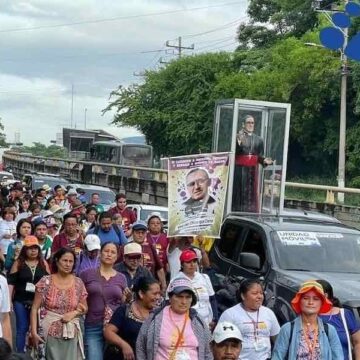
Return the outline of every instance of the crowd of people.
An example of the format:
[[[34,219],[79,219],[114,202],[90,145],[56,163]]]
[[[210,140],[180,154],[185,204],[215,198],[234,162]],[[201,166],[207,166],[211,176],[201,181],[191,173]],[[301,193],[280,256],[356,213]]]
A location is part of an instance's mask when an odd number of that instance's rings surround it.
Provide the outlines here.
[[[31,194],[25,191],[21,183],[17,183],[10,189],[2,188],[0,203],[2,214],[0,225],[0,359],[24,358],[55,360],[101,359],[150,360],[227,360],[268,360],[321,360],[360,359],[360,327],[351,311],[342,308],[329,283],[323,280],[312,280],[303,284],[292,301],[292,309],[298,316],[294,321],[286,323],[281,327],[272,309],[264,305],[264,289],[260,279],[243,279],[237,292],[237,304],[220,313],[212,283],[208,274],[211,267],[203,239],[197,238],[197,248],[192,237],[167,238],[162,218],[159,213],[152,213],[146,221],[137,220],[136,214],[126,207],[126,195],[118,194],[112,207],[106,211],[100,204],[99,194],[93,193],[89,204],[85,203],[80,189],[66,189],[59,185],[52,189],[46,185]],[[11,325],[13,316],[15,320],[15,327]]]

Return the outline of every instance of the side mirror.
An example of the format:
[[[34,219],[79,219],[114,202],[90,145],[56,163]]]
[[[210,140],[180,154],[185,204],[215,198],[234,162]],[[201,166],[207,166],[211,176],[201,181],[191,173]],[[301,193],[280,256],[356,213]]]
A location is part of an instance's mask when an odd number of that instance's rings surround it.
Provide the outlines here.
[[[240,265],[243,267],[255,270],[259,270],[261,269],[260,262],[260,257],[257,255],[258,254],[245,252],[240,254]]]

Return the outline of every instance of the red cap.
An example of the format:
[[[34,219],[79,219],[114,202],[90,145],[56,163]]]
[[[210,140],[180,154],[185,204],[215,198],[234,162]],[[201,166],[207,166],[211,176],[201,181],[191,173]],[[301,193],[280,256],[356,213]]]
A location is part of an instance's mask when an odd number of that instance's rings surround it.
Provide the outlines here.
[[[195,250],[190,249],[186,249],[184,250],[183,250],[180,256],[180,261],[181,263],[185,262],[189,262],[195,259],[197,260],[198,258],[196,253]]]

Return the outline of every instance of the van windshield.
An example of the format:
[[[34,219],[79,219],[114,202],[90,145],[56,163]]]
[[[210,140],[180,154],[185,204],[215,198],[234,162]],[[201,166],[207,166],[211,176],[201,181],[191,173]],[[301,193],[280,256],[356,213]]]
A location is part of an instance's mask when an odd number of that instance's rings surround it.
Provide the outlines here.
[[[352,234],[324,232],[288,231],[276,231],[271,234],[272,243],[274,248],[276,261],[280,268],[286,270],[293,270],[319,272],[360,273],[360,235]]]
[[[105,205],[111,205],[115,200],[115,196],[116,196],[114,192],[110,190],[109,191],[103,190],[94,190],[84,189],[85,193],[84,196],[86,200],[87,204],[91,202],[91,195],[94,193],[98,193],[100,198],[100,204]]]
[[[143,209],[141,211],[141,216],[140,214],[141,219],[139,220],[147,221],[150,215],[154,213],[154,212],[159,213],[162,218],[163,219],[167,221],[168,217],[168,212],[166,211],[160,211],[156,210],[156,211],[149,209],[151,210],[147,210]]]
[[[34,178],[33,183],[33,189],[38,189],[42,187],[42,186],[46,184],[50,186],[52,189],[57,185],[62,185],[66,186],[69,182],[64,179],[55,177],[51,178]]]

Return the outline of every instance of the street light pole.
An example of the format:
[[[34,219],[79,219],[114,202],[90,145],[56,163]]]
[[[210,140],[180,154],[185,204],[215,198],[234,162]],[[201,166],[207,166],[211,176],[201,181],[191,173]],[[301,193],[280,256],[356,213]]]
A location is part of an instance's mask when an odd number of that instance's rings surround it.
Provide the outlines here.
[[[345,188],[345,169],[346,147],[346,122],[347,118],[346,114],[347,108],[347,84],[348,70],[347,57],[344,52],[347,45],[348,39],[348,28],[344,28],[344,37],[345,39],[341,54],[341,86],[340,93],[341,91],[340,104],[340,119],[339,142],[339,148],[338,171],[338,188]],[[344,193],[338,193],[338,202],[343,203],[344,201]],[[345,6],[348,2],[348,0],[345,0]]]
[[[343,46],[341,50],[341,76],[340,99],[340,115],[339,138],[339,147],[338,170],[338,175],[337,179],[339,188],[345,188],[345,172],[346,150],[346,126],[347,98],[347,89],[348,67],[348,61],[345,52],[348,42],[348,28],[346,27],[341,30],[344,36],[344,42]],[[337,26],[333,22],[328,13],[332,12],[336,12],[336,10],[321,10],[317,7],[319,6],[318,2],[315,2],[316,11],[323,13],[326,15],[333,26]],[[337,199],[339,203],[344,203],[344,193],[338,192]],[[344,0],[345,8],[349,1],[350,0]],[[311,45],[311,43],[307,43],[307,45]]]
[[[84,129],[86,129],[87,125],[87,108],[85,108],[84,111]]]

